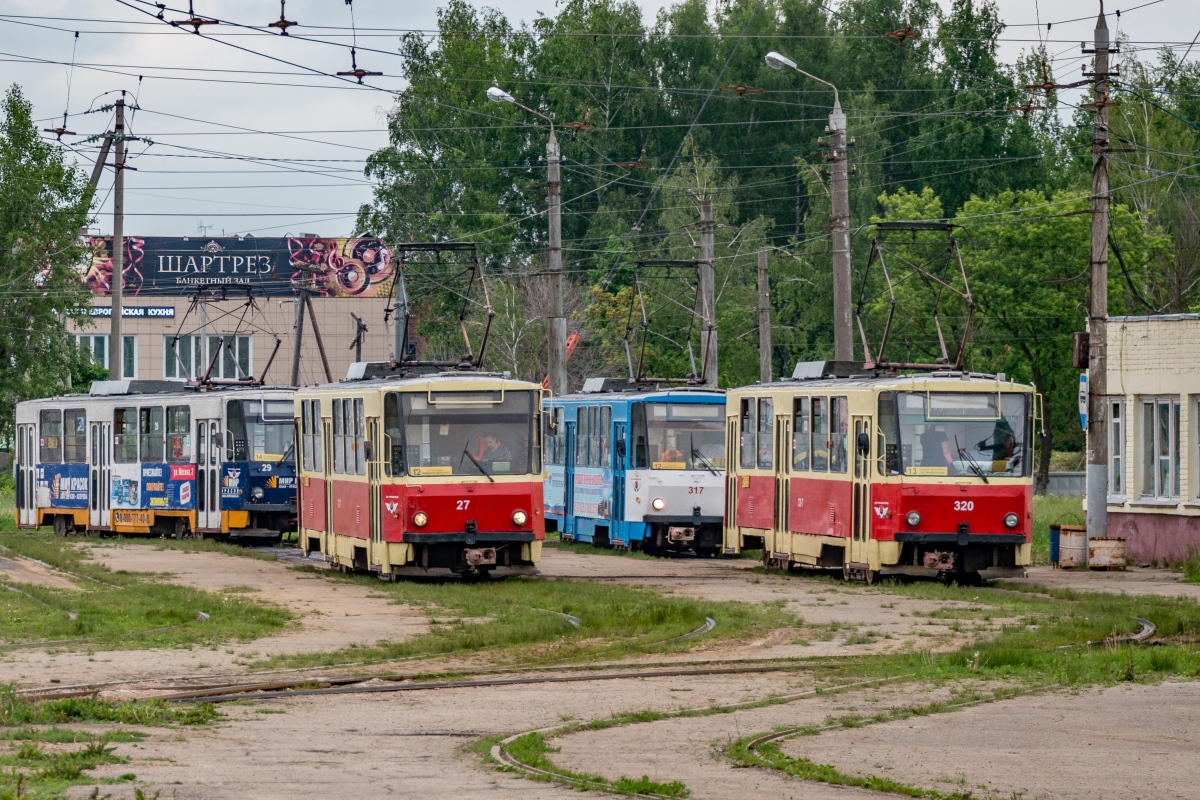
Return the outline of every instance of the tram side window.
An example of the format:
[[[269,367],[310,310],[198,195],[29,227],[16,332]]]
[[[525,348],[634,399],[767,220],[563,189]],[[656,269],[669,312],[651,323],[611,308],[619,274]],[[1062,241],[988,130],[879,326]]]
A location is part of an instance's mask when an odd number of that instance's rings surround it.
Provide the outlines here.
[[[342,401],[335,398],[332,402],[333,432],[333,472],[337,474],[344,474],[343,449],[344,442],[342,408]]]
[[[757,399],[753,398],[743,398],[741,402],[740,419],[740,441],[739,466],[744,469],[753,469],[756,465],[756,443],[757,425],[756,421]]]
[[[141,454],[141,462],[146,463],[162,463],[164,459],[164,442],[165,424],[163,408],[159,407],[140,408],[139,421],[139,427]]]
[[[389,393],[385,395],[384,402],[385,465],[385,474],[389,477],[394,477],[402,475],[404,471],[403,456],[403,433],[400,420],[399,402],[396,393]]]
[[[167,424],[167,437],[166,460],[170,463],[189,463],[192,459],[192,452],[190,433],[190,408],[186,406],[168,406],[166,410]]]
[[[830,472],[846,472],[848,463],[847,453],[848,431],[849,422],[848,409],[848,397],[843,396],[830,398]]]
[[[62,410],[42,410],[39,414],[40,432],[39,463],[46,464],[57,464],[62,462]]]
[[[631,423],[633,442],[633,468],[638,469],[646,469],[649,465],[648,457],[647,434],[646,404],[642,402],[632,404],[631,417]]]
[[[575,467],[581,467],[586,466],[587,462],[588,424],[588,409],[585,407],[578,407],[575,431]]]
[[[600,466],[600,440],[599,407],[593,406],[588,408],[588,466],[594,468]]]
[[[138,459],[138,438],[137,409],[133,407],[115,409],[113,429],[115,447],[113,459],[115,463],[136,463]]]
[[[829,416],[828,397],[812,397],[811,402],[811,468],[815,471],[829,471]]]
[[[795,397],[793,403],[792,470],[808,470],[809,466],[810,432],[809,401],[808,397]]]
[[[349,399],[342,399],[343,423],[342,427],[343,433],[343,459],[344,473],[351,475],[356,473],[355,460],[355,441],[353,401]]]
[[[312,399],[310,409],[310,427],[313,443],[312,470],[319,473],[324,471],[324,435],[323,420],[321,410],[321,399]]]
[[[68,409],[64,411],[63,424],[63,462],[70,464],[82,464],[87,462],[87,436],[86,413],[84,409]]]
[[[354,430],[355,434],[354,447],[356,458],[357,475],[366,475],[366,452],[364,398],[354,398]]]
[[[612,427],[611,418],[611,407],[605,406],[600,408],[599,425],[599,466],[607,468],[611,466],[611,431]]]
[[[228,461],[244,461],[248,459],[247,430],[245,416],[244,402],[240,400],[229,400],[227,404],[227,421]]]
[[[895,396],[895,392],[881,392],[878,399],[878,424],[884,440],[884,447],[883,458],[877,461],[877,469],[880,475],[899,475],[901,470],[900,463],[899,430]]]
[[[759,469],[771,469],[773,465],[772,451],[773,443],[773,425],[774,421],[773,398],[760,398],[758,404],[757,465]]]
[[[301,421],[300,425],[301,443],[301,467],[306,471],[312,471],[312,433],[310,415],[310,401],[304,399],[301,403]]]

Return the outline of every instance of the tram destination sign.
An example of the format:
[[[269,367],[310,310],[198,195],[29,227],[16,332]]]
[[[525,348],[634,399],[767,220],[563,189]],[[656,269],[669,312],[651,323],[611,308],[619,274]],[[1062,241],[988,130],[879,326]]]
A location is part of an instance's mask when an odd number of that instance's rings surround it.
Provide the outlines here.
[[[344,238],[300,237],[126,237],[123,291],[127,297],[185,296],[201,291],[233,297],[244,296],[247,291],[255,295],[284,296],[294,294],[297,283],[308,281],[314,293],[321,296],[367,297],[389,294],[393,277],[391,253],[379,239],[370,237]],[[91,237],[92,257],[84,270],[84,278],[93,293],[111,294],[113,269],[111,237]]]

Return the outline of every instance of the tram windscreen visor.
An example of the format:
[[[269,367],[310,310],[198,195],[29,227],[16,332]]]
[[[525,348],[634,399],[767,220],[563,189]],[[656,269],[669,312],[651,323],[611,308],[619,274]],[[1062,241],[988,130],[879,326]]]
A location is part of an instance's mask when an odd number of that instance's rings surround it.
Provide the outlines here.
[[[446,476],[517,475],[529,473],[535,408],[533,392],[468,391],[425,394],[400,393],[406,469],[413,476]],[[395,431],[384,431],[390,436],[395,437]]]
[[[726,466],[724,406],[715,404],[648,403],[646,416],[650,461],[653,469],[723,470]]]
[[[229,400],[228,405],[228,428],[234,451],[230,456],[233,461],[254,461],[279,462],[294,459],[294,406],[291,400]]]
[[[897,395],[898,427],[903,473],[914,476],[974,476],[1021,477],[1029,474],[1031,424],[1029,395],[1016,393],[902,392]]]

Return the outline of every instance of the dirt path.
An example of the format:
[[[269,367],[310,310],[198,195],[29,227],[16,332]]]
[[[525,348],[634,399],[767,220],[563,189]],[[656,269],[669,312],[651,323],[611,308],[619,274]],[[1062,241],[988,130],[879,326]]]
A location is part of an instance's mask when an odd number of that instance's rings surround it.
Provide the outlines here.
[[[79,588],[71,579],[64,575],[51,570],[34,561],[20,557],[0,557],[0,580],[8,580],[15,584],[21,583],[54,588],[73,590]]]
[[[1099,591],[1137,595],[1151,594],[1188,597],[1200,600],[1200,584],[1184,583],[1182,574],[1163,569],[1155,569],[1140,567],[1131,567],[1121,571],[1062,570],[1044,566],[1029,568],[1028,582],[1056,588],[1067,588],[1084,591]]]
[[[243,671],[245,660],[280,654],[329,651],[357,644],[373,644],[381,640],[398,641],[428,629],[428,620],[420,610],[392,603],[363,586],[330,581],[320,575],[301,573],[284,563],[205,552],[192,553],[144,544],[122,544],[90,548],[94,559],[113,569],[164,574],[170,582],[218,593],[232,589],[286,607],[297,615],[297,621],[279,634],[245,643],[231,643],[217,648],[189,647],[120,651],[69,651],[21,650],[4,653],[0,662],[0,683],[14,681],[19,685],[45,685],[53,679],[66,684],[99,682],[140,677],[171,676],[188,673]]]

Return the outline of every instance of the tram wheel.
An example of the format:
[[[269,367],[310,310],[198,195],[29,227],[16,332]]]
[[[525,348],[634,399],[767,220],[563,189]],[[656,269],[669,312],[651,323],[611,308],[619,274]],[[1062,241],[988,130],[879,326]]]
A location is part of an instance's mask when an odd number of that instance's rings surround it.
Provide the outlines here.
[[[878,571],[867,568],[862,571],[864,581],[868,586],[873,584],[878,573]]]

